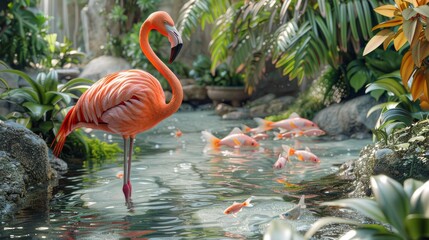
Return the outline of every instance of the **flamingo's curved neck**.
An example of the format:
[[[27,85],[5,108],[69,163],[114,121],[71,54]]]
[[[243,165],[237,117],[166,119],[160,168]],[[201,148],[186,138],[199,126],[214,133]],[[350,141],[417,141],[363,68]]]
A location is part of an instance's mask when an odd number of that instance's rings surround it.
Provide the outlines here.
[[[151,47],[149,43],[149,34],[152,29],[154,29],[149,22],[145,21],[141,27],[140,32],[139,38],[140,42],[140,46],[143,52],[148,59],[152,64],[164,77],[168,82],[172,90],[172,97],[168,104],[164,105],[164,109],[162,109],[162,115],[169,116],[174,113],[178,110],[182,102],[183,98],[183,92],[181,84],[179,80],[176,76],[159,58],[154,52]]]

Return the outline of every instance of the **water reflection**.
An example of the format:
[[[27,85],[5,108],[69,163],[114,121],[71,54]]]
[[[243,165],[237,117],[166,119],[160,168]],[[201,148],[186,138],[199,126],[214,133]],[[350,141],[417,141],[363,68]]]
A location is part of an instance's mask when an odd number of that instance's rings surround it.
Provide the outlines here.
[[[281,144],[295,145],[293,141],[275,141],[271,138],[260,142],[260,147],[256,149],[237,149],[223,148],[219,150],[204,151],[205,142],[201,139],[201,130],[208,130],[217,136],[225,136],[232,128],[246,124],[253,127],[254,122],[223,121],[208,112],[177,113],[153,130],[139,136],[135,146],[142,150],[137,152],[133,161],[131,179],[133,186],[133,207],[131,211],[125,206],[122,191],[122,180],[116,176],[122,169],[122,159],[120,155],[116,160],[95,165],[90,163],[70,171],[65,178],[60,180],[60,185],[55,191],[56,196],[51,202],[49,211],[42,213],[30,210],[23,211],[11,222],[1,224],[0,238],[23,237],[57,239],[109,239],[128,238],[181,239],[185,238],[206,239],[260,239],[269,221],[296,204],[300,195],[305,194],[308,208],[300,219],[291,223],[302,231],[306,230],[316,219],[317,215],[313,213],[319,202],[333,197],[333,191],[320,179],[337,171],[338,165],[350,159],[356,158],[360,149],[371,140],[350,140],[338,142],[307,138],[302,140],[301,145],[309,147],[322,161],[318,164],[293,160],[280,170],[273,169],[273,165],[282,149]],[[256,196],[252,203],[254,207],[244,209],[234,217],[223,214],[223,210],[235,201],[242,201],[251,195]],[[104,135],[106,139],[122,144],[120,136]],[[180,129],[181,135],[177,137],[177,129]]]

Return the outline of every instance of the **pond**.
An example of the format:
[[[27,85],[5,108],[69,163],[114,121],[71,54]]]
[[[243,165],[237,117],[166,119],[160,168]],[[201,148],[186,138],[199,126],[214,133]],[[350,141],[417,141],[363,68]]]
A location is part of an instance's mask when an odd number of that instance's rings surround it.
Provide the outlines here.
[[[342,191],[336,188],[337,180],[327,177],[337,171],[340,164],[348,160],[357,158],[362,147],[370,143],[371,139],[359,140],[332,141],[321,138],[308,138],[300,140],[300,147],[308,147],[321,158],[321,163],[301,162],[294,159],[282,169],[276,171],[272,167],[281,149],[282,144],[296,145],[291,140],[260,140],[260,148],[239,150],[224,148],[219,151],[204,151],[206,143],[202,139],[201,131],[208,130],[218,137],[224,137],[233,128],[244,124],[255,126],[254,120],[240,121],[223,121],[211,111],[197,111],[193,112],[178,112],[150,131],[139,135],[135,144],[139,151],[133,157],[131,179],[133,186],[133,209],[127,209],[122,192],[122,180],[116,176],[122,169],[122,157],[99,164],[85,162],[84,166],[71,168],[54,190],[55,198],[51,201],[49,211],[23,210],[12,222],[2,223],[0,237],[11,238],[58,239],[251,239],[261,239],[264,231],[270,221],[295,205],[302,194],[306,195],[307,208],[299,219],[290,222],[301,231],[306,231],[318,217],[317,210],[318,203],[335,198]],[[226,215],[222,212],[235,201],[242,202],[253,195],[252,207],[245,208],[235,216]],[[101,132],[95,132],[98,136],[122,145],[122,139],[118,136],[107,135]],[[180,129],[183,134],[180,138],[174,136],[175,129]]]

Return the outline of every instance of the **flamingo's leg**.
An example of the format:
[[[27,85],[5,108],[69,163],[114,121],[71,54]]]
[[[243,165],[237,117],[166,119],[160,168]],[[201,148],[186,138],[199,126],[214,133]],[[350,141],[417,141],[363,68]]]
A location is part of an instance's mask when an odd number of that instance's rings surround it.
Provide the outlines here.
[[[129,197],[131,197],[132,190],[132,186],[130,181],[131,169],[131,163],[133,151],[133,148],[134,138],[130,137],[129,148],[127,167],[127,172],[128,170],[127,177],[127,183],[129,187],[130,192],[129,193]]]
[[[128,147],[130,139],[124,137],[124,166],[123,175],[124,173],[123,180],[123,191],[125,199],[127,203],[130,201],[130,197],[131,191],[129,184],[128,186],[129,176],[129,171],[128,166],[129,168],[128,161],[128,151],[129,147]]]

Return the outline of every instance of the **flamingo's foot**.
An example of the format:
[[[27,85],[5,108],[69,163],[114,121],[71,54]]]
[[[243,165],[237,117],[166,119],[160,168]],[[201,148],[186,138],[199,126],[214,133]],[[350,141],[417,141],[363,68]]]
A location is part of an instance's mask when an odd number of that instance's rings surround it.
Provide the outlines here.
[[[128,183],[123,185],[123,190],[122,188],[124,195],[125,199],[127,203],[131,201],[131,185]]]

